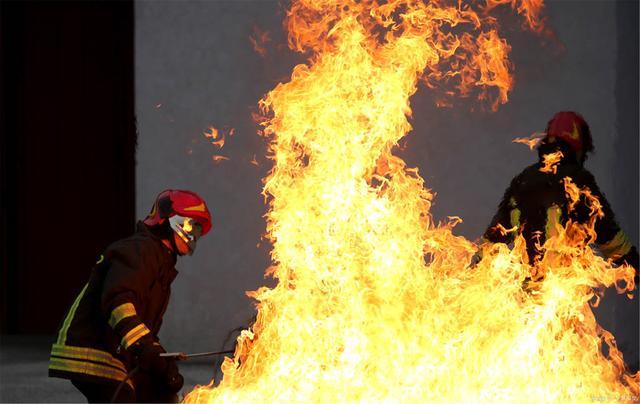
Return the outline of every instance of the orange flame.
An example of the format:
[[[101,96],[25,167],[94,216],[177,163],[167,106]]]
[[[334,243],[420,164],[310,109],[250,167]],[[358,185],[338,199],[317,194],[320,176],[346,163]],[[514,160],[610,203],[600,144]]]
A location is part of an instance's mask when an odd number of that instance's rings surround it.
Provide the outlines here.
[[[265,57],[267,54],[267,50],[265,45],[270,41],[269,31],[262,31],[258,26],[254,26],[253,29],[254,33],[249,38],[254,50],[262,57]]]
[[[218,138],[219,134],[220,133],[218,129],[214,127],[209,127],[205,133],[204,132],[205,137],[212,138],[210,139],[215,140]]]
[[[491,103],[491,110],[496,111],[499,105],[508,102],[508,93],[513,87],[513,78],[511,74],[512,67],[508,59],[510,47],[505,40],[500,38],[494,29],[486,33],[480,33],[475,40],[469,35],[463,35],[461,44],[473,53],[471,57],[465,54],[461,55],[460,72],[459,70],[460,80],[458,87],[461,96],[466,97],[477,87],[487,88],[494,87],[498,90],[499,96]],[[483,99],[487,98],[487,92],[479,93],[478,99]]]
[[[529,137],[516,138],[511,142],[515,143],[519,143],[524,144],[529,147],[530,150],[532,150],[537,146],[538,146],[544,137],[546,135],[543,133],[534,133]]]
[[[224,146],[225,142],[225,140],[223,136],[220,140],[212,142],[212,145],[219,147],[217,148],[222,148]]]
[[[560,162],[564,156],[561,151],[554,152],[543,155],[543,166],[538,171],[549,174],[557,174],[557,167]]]
[[[525,25],[530,29],[541,34],[545,29],[545,20],[541,16],[542,10],[544,6],[544,0],[487,0],[486,5],[486,9],[487,11],[499,5],[510,4],[513,9],[517,10],[517,13],[521,15],[525,18]]]
[[[225,156],[221,155],[212,155],[212,160],[217,163],[218,162],[222,161],[229,160],[229,158]]]
[[[211,127],[204,133],[205,137],[210,139],[211,144],[221,149],[225,146],[225,134],[220,130],[214,127]],[[232,136],[234,133],[234,128],[231,128],[228,133],[229,136]]]
[[[290,81],[279,84],[260,101],[273,167],[265,180],[263,195],[268,199],[267,238],[272,244],[272,266],[265,272],[279,283],[247,293],[257,301],[257,321],[239,336],[234,357],[226,359],[222,366],[224,377],[218,386],[197,387],[184,401],[275,402],[419,401],[430,397],[441,402],[494,402],[517,401],[544,402],[586,401],[639,394],[639,376],[625,373],[623,359],[611,334],[597,325],[589,304],[601,288],[613,285],[622,278],[633,283],[630,267],[614,268],[590,249],[595,221],[558,223],[541,248],[546,252],[532,268],[528,263],[525,238],[518,236],[512,248],[503,244],[479,246],[452,233],[458,217],[437,225],[429,214],[433,196],[417,171],[391,152],[411,129],[409,100],[421,79],[432,88],[454,85],[462,96],[474,94],[494,106],[504,102],[513,83],[507,43],[498,36],[496,19],[478,12],[469,4],[434,1],[390,0],[381,4],[373,0],[294,0],[287,14],[290,48],[311,54],[308,63],[295,66]],[[566,181],[568,197],[589,200],[587,192]],[[483,258],[472,271],[466,266],[479,247]],[[597,219],[598,205],[592,200],[593,217]],[[602,344],[609,346],[607,358],[600,351]]]

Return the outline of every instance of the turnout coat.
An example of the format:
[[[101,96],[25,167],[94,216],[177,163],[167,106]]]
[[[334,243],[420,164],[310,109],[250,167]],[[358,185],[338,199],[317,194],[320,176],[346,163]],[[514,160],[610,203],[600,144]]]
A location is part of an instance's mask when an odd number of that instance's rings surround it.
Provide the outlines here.
[[[127,373],[131,370],[134,359],[127,349],[143,337],[148,335],[156,340],[170,296],[170,286],[177,274],[175,267],[176,255],[140,221],[136,233],[109,246],[98,259],[92,270],[88,281],[71,306],[60,327],[57,338],[52,347],[49,366],[49,376],[106,384],[113,383],[118,384],[126,380],[130,388],[135,390],[133,382],[127,378]]]
[[[565,224],[569,218],[580,223],[585,223],[589,217],[589,209],[583,200],[578,203],[574,211],[569,211],[563,182],[563,178],[568,177],[580,188],[588,188],[601,204],[604,216],[596,221],[595,228],[597,235],[596,243],[601,252],[616,263],[626,262],[638,269],[638,253],[627,236],[617,223],[610,205],[599,189],[592,174],[577,162],[563,160],[557,167],[557,173],[540,172],[543,163],[539,162],[528,167],[515,177],[505,192],[496,214],[482,237],[490,242],[511,243],[516,233],[503,231],[499,228],[508,229],[515,228],[521,231],[526,241],[529,260],[533,263],[542,253],[538,247],[552,234],[555,223]]]

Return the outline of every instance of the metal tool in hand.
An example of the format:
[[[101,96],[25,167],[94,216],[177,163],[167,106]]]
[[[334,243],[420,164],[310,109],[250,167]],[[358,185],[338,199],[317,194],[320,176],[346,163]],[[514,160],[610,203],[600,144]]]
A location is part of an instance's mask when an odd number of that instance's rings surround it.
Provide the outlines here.
[[[159,355],[160,357],[171,358],[179,361],[182,360],[187,360],[192,358],[212,356],[221,354],[234,353],[234,350],[226,350],[228,351],[223,351],[207,352],[188,354],[180,352],[170,353],[163,353]],[[120,383],[113,396],[110,403],[114,403],[119,393],[128,380],[139,370],[139,366],[137,366],[129,372],[124,380]]]
[[[228,350],[224,351],[220,351],[206,352],[187,354],[182,352],[163,353],[158,356],[162,357],[174,359],[180,361],[200,357],[215,356],[215,355],[232,353],[236,352],[233,350]]]

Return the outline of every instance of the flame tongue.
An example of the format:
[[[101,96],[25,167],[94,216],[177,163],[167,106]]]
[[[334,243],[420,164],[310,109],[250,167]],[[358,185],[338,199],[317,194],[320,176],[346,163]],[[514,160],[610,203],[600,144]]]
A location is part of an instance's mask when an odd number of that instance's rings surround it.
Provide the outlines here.
[[[558,166],[564,156],[561,150],[543,155],[543,160],[542,165],[539,169],[539,171],[544,173],[551,174],[556,174]]]
[[[393,401],[430,398],[448,402],[461,400],[528,401],[589,400],[637,392],[637,379],[624,374],[617,350],[612,344],[610,361],[598,352],[606,332],[598,327],[588,305],[592,286],[613,284],[617,278],[631,279],[630,269],[612,270],[585,245],[590,229],[576,224],[561,229],[545,245],[548,252],[539,264],[546,280],[523,291],[523,283],[530,274],[524,240],[520,237],[512,250],[501,244],[483,248],[485,258],[474,271],[464,268],[477,246],[451,232],[458,219],[435,226],[429,213],[432,196],[415,169],[408,169],[390,150],[411,129],[409,100],[421,78],[430,86],[454,84],[459,94],[489,99],[491,87],[499,90],[491,106],[504,102],[511,83],[506,42],[497,36],[495,20],[466,6],[444,7],[437,2],[391,1],[382,5],[369,1],[294,1],[288,16],[291,48],[313,53],[309,64],[296,66],[288,83],[280,84],[260,102],[269,117],[264,123],[274,167],[265,181],[264,193],[271,201],[266,230],[273,244],[271,275],[279,279],[278,286],[248,293],[258,301],[258,322],[239,337],[235,358],[223,364],[224,379],[218,388],[200,387],[186,397],[186,401],[312,401],[379,400]],[[572,196],[584,192],[568,184]],[[454,35],[459,25],[467,29]]]

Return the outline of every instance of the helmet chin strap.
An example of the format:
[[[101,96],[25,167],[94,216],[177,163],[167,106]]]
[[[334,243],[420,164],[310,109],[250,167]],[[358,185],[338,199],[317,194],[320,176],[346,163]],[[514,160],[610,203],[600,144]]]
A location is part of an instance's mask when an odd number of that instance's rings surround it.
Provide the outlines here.
[[[169,242],[174,253],[181,255],[179,250],[175,241],[175,236],[173,232],[172,232],[170,237],[169,238]]]
[[[165,246],[168,249],[172,252],[180,256],[178,248],[175,242],[174,236],[175,235],[171,234],[161,239],[162,242]]]
[[[176,241],[176,237],[183,238],[176,232],[172,232],[167,239],[164,239],[168,242],[164,244],[172,250],[172,251],[178,255],[183,256],[187,255],[191,256],[195,250],[195,242],[185,242],[185,244],[188,249],[188,253],[182,253],[179,246],[178,246]]]

